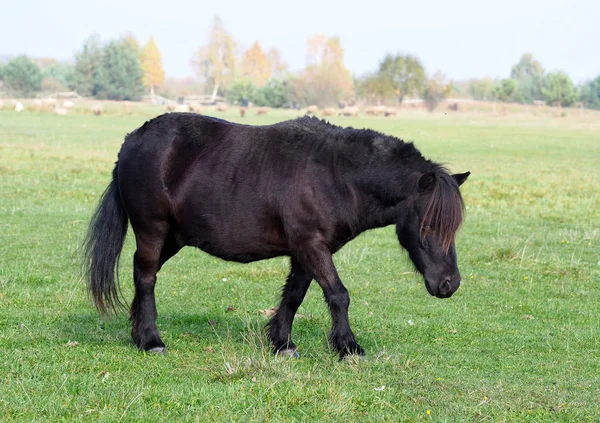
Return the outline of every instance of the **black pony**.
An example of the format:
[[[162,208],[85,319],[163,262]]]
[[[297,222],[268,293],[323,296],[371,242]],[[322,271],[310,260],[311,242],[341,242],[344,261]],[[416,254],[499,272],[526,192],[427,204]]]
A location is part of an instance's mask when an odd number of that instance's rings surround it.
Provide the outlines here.
[[[424,279],[428,293],[439,298],[449,298],[461,284],[453,238],[462,221],[464,205],[458,188],[471,173],[451,175],[440,165],[424,158],[412,144],[374,131],[337,127],[315,118],[305,117],[266,126],[241,125],[210,117],[184,113],[171,113],[152,119],[126,137],[113,172],[113,177],[91,221],[85,245],[84,267],[92,295],[99,312],[115,310],[123,305],[115,276],[129,221],[134,231],[137,247],[134,257],[135,294],[130,310],[133,340],[140,350],[166,352],[155,324],[157,316],[154,292],[157,273],[165,262],[185,246],[194,246],[221,259],[245,263],[284,255],[291,256],[291,269],[284,288],[282,302],[267,328],[274,352],[296,355],[296,347],[291,338],[292,321],[313,278],[320,284],[332,316],[331,344],[341,357],[353,353],[364,354],[351,331],[348,318],[349,296],[337,272],[331,256],[349,241],[368,229],[395,224],[399,241]]]

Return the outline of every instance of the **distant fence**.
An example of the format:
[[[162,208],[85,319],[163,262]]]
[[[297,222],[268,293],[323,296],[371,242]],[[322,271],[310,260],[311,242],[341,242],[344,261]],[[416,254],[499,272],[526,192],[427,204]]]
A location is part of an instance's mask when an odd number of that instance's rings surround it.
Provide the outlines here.
[[[68,99],[74,100],[75,99],[79,99],[84,98],[76,92],[75,91],[71,91],[69,92],[57,92],[50,94],[46,95],[44,98]]]
[[[210,95],[195,95],[180,97],[176,99],[172,99],[165,97],[157,95],[153,97],[149,95],[146,95],[142,97],[141,101],[146,103],[155,104],[161,104],[161,105],[174,103],[179,104],[185,104],[214,105],[223,104],[227,103],[226,99],[218,96],[214,98]]]

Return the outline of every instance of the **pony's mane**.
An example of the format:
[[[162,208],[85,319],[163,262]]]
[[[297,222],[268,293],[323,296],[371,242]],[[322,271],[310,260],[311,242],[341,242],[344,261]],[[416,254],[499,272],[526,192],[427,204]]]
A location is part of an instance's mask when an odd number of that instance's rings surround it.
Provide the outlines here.
[[[412,142],[406,142],[399,138],[370,129],[360,129],[349,127],[344,127],[332,124],[325,120],[314,116],[303,116],[296,119],[275,124],[295,128],[318,135],[312,136],[307,141],[315,144],[325,143],[336,148],[341,152],[348,151],[354,159],[362,157],[363,153],[385,155],[395,160],[399,159],[405,161],[413,160],[418,161],[422,160],[430,165],[434,164],[424,158]]]
[[[456,181],[453,176],[448,173],[446,169],[441,167],[435,174],[436,181],[425,209],[420,228],[421,237],[423,238],[432,230],[441,243],[446,254],[455,239],[455,235],[462,223],[464,211],[464,203]]]

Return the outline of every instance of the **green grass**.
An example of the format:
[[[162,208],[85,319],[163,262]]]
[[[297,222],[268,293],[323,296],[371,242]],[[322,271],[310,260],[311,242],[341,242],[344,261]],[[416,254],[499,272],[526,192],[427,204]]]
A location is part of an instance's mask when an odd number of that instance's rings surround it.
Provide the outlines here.
[[[158,109],[127,116],[56,116],[52,114],[0,112],[0,421],[316,421],[549,422],[600,421],[600,194],[600,125],[596,115],[561,119],[527,115],[501,117],[488,115],[403,113],[396,120],[333,118],[339,124],[374,128],[415,142],[424,155],[447,163],[452,170],[473,172],[463,189],[468,216],[456,244],[464,286],[449,300],[431,298],[401,251],[391,227],[365,233],[336,254],[335,261],[352,298],[350,317],[356,336],[368,355],[339,362],[328,348],[329,314],[317,284],[312,285],[293,328],[301,356],[298,360],[271,357],[262,328],[267,319],[258,312],[278,305],[279,290],[289,268],[285,258],[245,265],[224,262],[192,249],[185,249],[164,266],[157,285],[158,327],[170,353],[164,357],[137,352],[130,341],[127,316],[101,320],[91,305],[78,272],[77,250],[92,211],[107,183],[123,137]],[[121,266],[122,283],[128,299],[132,297],[131,269],[132,239],[128,237]],[[261,124],[296,116],[290,111],[264,117],[248,116],[246,122]],[[226,117],[236,120],[234,109]]]

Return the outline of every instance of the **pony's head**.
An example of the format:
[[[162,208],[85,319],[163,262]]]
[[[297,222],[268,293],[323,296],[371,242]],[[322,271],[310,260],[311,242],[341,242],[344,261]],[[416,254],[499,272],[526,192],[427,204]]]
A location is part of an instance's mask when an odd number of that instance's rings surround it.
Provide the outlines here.
[[[458,187],[468,178],[470,172],[451,175],[442,169],[435,172],[428,172],[419,176],[415,193],[409,207],[405,208],[399,217],[396,228],[397,233],[400,243],[408,252],[409,256],[419,273],[423,275],[426,287],[430,294],[439,298],[448,298],[459,288],[461,279],[457,264],[457,257],[455,247],[455,235],[463,220],[464,204]]]

